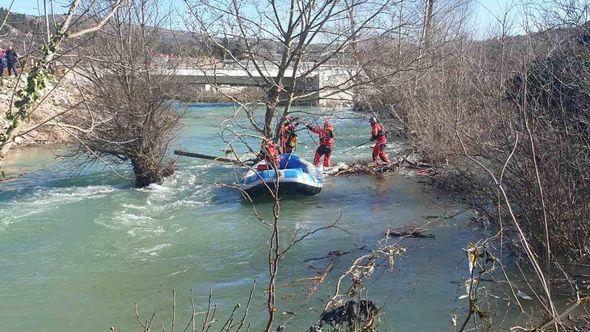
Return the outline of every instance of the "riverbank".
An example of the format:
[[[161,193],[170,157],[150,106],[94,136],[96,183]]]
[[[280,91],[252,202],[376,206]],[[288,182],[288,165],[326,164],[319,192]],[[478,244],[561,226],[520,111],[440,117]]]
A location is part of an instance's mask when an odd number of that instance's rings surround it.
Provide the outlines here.
[[[20,135],[15,138],[15,147],[26,147],[50,144],[63,144],[70,141],[68,133],[59,126],[67,120],[72,124],[76,123],[75,118],[82,115],[83,108],[82,101],[82,93],[73,76],[69,75],[64,77],[57,77],[57,82],[49,86],[44,90],[44,94],[39,99],[39,103],[26,121]],[[5,77],[0,80],[0,115],[0,135],[8,129],[9,122],[4,115],[8,110],[13,109],[17,91],[25,87],[27,72],[18,77]]]

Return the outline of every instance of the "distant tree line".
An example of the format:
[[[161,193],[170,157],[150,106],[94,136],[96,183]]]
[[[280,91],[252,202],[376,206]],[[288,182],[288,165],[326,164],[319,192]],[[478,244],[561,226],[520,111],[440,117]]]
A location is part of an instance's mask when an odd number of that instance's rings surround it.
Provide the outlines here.
[[[0,31],[0,33],[5,34],[9,34],[12,30],[12,28],[18,30],[21,34],[33,33],[38,27],[39,21],[36,17],[31,17],[21,13],[17,13],[10,11],[6,8],[0,6],[0,18],[4,19],[7,15],[6,24]]]

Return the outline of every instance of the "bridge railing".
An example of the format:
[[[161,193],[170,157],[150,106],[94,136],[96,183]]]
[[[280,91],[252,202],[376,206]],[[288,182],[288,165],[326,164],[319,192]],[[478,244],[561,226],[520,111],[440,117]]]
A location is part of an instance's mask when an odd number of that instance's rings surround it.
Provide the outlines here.
[[[203,70],[235,70],[248,71],[252,73],[258,72],[255,65],[249,61],[245,61],[238,63],[231,61],[220,61],[213,59],[180,58],[162,58],[158,61],[160,66],[164,67],[180,69],[193,69],[197,68]],[[317,67],[318,70],[325,70],[349,67],[349,65],[339,61],[329,61]],[[271,62],[266,61],[259,63],[259,67],[267,71],[276,71],[277,65]],[[298,72],[302,73],[308,71],[313,68],[316,64],[312,62],[304,62],[299,65]]]

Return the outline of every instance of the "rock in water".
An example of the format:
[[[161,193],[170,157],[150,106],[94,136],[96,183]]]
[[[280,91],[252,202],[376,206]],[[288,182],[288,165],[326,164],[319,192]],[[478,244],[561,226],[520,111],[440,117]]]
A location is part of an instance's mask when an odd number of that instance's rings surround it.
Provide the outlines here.
[[[345,326],[348,327],[348,330],[352,331],[356,324],[360,324],[364,332],[370,330],[379,311],[379,309],[372,300],[362,300],[358,301],[354,300],[349,300],[348,302],[331,310],[322,313],[318,322],[307,331],[315,332],[322,331],[322,326],[330,325],[333,329],[338,330]]]

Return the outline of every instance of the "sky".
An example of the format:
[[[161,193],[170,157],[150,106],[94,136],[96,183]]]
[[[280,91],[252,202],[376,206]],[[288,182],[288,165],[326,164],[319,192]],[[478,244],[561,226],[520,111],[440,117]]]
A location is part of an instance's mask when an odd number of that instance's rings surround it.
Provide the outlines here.
[[[497,25],[497,21],[495,17],[499,17],[508,8],[513,7],[512,4],[519,0],[472,0],[474,12],[473,23],[481,30],[480,33],[485,34],[483,31]],[[37,15],[42,11],[42,0],[15,0],[11,11],[28,14]],[[64,5],[70,2],[70,0],[55,0],[56,5],[54,9],[56,13],[59,12],[64,12],[66,8]],[[0,0],[0,7],[8,8],[12,0]],[[520,11],[518,8],[512,8],[513,15],[518,15]],[[175,2],[182,7],[182,0],[171,0]],[[515,27],[516,32],[518,33],[518,27]],[[171,1],[169,0],[161,0],[164,1]]]
[[[14,0],[14,4],[12,6],[12,11],[27,14],[31,14],[35,15],[39,14],[37,0]],[[8,8],[13,0],[0,0],[0,7]],[[40,4],[42,9],[42,3],[40,0],[39,3]],[[57,8],[54,9],[57,11]]]

